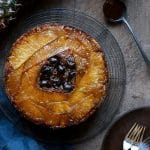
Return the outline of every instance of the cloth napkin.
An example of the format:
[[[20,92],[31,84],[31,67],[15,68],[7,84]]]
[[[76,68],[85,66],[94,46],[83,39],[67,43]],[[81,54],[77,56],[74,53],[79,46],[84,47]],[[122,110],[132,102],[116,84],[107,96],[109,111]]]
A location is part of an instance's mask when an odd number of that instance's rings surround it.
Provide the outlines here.
[[[25,135],[18,130],[17,129],[12,123],[8,120],[7,119],[2,112],[1,110],[0,112],[0,150],[73,150],[72,146],[70,145],[47,145],[39,143],[32,138]]]
[[[2,112],[1,110],[0,112],[0,150],[73,150],[72,146],[70,145],[47,145],[39,143],[32,138],[25,135],[18,130],[17,129],[12,123],[8,120],[7,119]]]
[[[14,124],[6,118],[3,112],[1,106],[0,113],[0,150],[73,150],[72,145],[58,145],[48,144],[50,145],[40,143],[31,137],[26,135],[16,128]],[[10,106],[7,103],[6,97],[3,91],[3,88],[0,88],[0,102],[6,105],[4,106],[6,107]]]

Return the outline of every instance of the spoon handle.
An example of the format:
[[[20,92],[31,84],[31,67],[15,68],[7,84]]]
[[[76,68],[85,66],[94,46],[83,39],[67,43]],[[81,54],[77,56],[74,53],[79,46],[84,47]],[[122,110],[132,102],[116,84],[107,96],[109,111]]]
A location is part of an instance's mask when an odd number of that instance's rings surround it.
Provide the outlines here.
[[[131,32],[134,39],[142,55],[144,59],[148,66],[149,65],[150,67],[150,61],[145,53],[142,48],[141,45],[140,45],[138,40],[133,31],[131,27],[125,18],[123,16],[123,22],[125,23],[129,30]]]

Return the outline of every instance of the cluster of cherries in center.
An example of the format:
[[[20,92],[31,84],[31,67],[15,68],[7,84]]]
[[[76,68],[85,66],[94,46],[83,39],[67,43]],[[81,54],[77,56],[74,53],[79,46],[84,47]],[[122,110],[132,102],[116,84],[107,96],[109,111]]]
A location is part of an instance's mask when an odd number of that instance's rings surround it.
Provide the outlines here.
[[[44,65],[42,67],[40,71],[40,76],[38,81],[40,88],[44,89],[45,90],[55,91],[59,92],[63,92],[67,93],[72,91],[74,89],[74,85],[76,76],[76,66],[75,61],[73,55],[70,55],[66,57],[62,57],[58,55],[55,55],[55,56],[48,58],[48,59]]]

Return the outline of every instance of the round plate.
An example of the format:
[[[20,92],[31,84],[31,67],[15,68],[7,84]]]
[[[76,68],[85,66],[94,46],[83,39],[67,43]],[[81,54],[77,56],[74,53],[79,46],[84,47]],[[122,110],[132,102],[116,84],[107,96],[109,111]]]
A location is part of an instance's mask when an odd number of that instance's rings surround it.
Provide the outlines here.
[[[102,146],[102,150],[122,150],[123,147],[122,146],[124,138],[133,125],[135,123],[139,123],[137,124],[144,125],[146,127],[145,136],[144,134],[144,139],[150,136],[150,107],[145,107],[147,108],[140,108],[127,113],[113,124],[111,128],[108,131],[104,139]]]
[[[14,108],[12,106],[6,95],[3,80],[4,73],[2,76],[0,81],[1,89],[1,95],[4,98],[0,100],[1,104],[1,108],[5,114],[14,124],[18,126],[18,128],[39,140],[44,142],[57,143],[71,143],[80,142],[87,139],[91,138],[99,133],[105,128],[106,128],[111,121],[115,114],[119,105],[124,91],[126,74],[125,69],[124,59],[121,51],[119,46],[115,39],[112,35],[107,28],[93,18],[82,13],[69,10],[65,9],[50,9],[48,10],[42,11],[20,22],[13,30],[0,58],[0,70],[4,69],[5,60],[9,52],[12,45],[20,35],[24,33],[28,30],[35,26],[49,22],[61,23],[67,25],[75,27],[86,32],[90,35],[101,45],[105,55],[108,66],[109,74],[109,83],[108,88],[107,95],[103,103],[94,115],[91,116],[88,120],[81,124],[77,126],[61,130],[55,130],[48,129],[41,127],[36,126],[21,118]]]

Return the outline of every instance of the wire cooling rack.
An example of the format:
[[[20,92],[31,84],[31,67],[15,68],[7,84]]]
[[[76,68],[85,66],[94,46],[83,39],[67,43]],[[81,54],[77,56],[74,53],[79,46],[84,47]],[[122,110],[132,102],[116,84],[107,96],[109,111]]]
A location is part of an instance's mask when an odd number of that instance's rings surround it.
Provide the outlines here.
[[[0,85],[1,89],[0,94],[1,98],[0,99],[0,108],[8,119],[23,132],[33,137],[42,142],[47,143],[75,143],[83,141],[91,138],[99,134],[109,125],[115,114],[118,108],[124,92],[126,78],[126,74],[124,60],[121,50],[118,44],[115,39],[107,28],[99,22],[93,18],[83,13],[74,10],[60,9],[48,9],[50,10],[39,11],[38,13],[34,14],[30,17],[22,21],[14,28],[9,36],[9,38],[5,47],[1,53],[0,58]],[[101,45],[105,55],[108,67],[109,73],[109,82],[107,94],[103,103],[93,115],[86,121],[77,126],[72,127],[65,129],[56,130],[48,129],[44,127],[40,127],[32,124],[21,117],[11,104],[5,92],[5,88],[3,80],[4,74],[3,72],[4,68],[5,60],[9,52],[13,42],[21,35],[31,28],[41,24],[48,23],[50,22],[53,23],[63,23],[61,24],[72,26],[84,31],[90,35]]]

